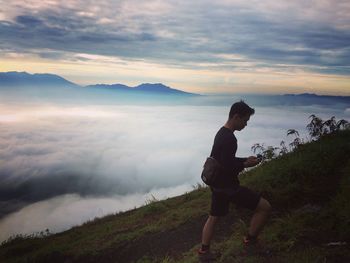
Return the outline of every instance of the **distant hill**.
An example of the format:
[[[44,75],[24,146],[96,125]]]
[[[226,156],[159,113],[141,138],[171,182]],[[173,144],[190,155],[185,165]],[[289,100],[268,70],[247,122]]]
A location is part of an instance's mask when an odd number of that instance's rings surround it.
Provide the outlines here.
[[[63,78],[57,75],[51,74],[30,74],[26,72],[16,72],[0,72],[0,86],[7,87],[12,87],[35,86],[40,86],[52,87],[65,86],[78,87],[78,85]]]
[[[82,87],[78,85],[65,79],[60,76],[53,74],[30,74],[26,72],[17,72],[13,71],[11,72],[0,72],[0,87],[40,87],[59,87],[63,86],[67,87]],[[160,83],[152,84],[148,83],[144,83],[135,87],[130,87],[126,85],[120,84],[102,84],[90,85],[83,87],[88,89],[119,91],[137,93],[150,93],[176,95],[198,95],[191,93],[185,92],[180,90],[171,88]]]
[[[185,92],[180,90],[171,88],[160,83],[150,84],[152,83],[144,83],[135,87],[131,87],[121,84],[112,84],[110,85],[104,84],[90,85],[85,87],[88,88],[106,89],[120,91],[127,92],[140,93],[138,92],[147,93],[167,94],[182,95],[197,95],[197,94]]]
[[[130,87],[122,84],[110,84],[112,85],[106,84],[97,84],[95,85],[89,85],[84,87],[87,88],[91,88],[102,89],[106,89],[122,91],[130,91],[131,89]]]
[[[335,102],[340,103],[345,103],[350,105],[350,96],[338,96],[324,95],[320,95],[309,93],[304,93],[300,94],[285,94],[282,96],[284,100],[291,100],[302,103],[307,103],[314,104],[312,103],[319,104],[331,104]]]
[[[337,98],[350,99],[350,96],[342,96],[326,95],[320,95],[312,93],[302,93],[300,94],[284,94],[283,96],[287,97],[291,97],[308,98]]]
[[[152,92],[163,93],[182,94],[195,95],[195,94],[184,92],[180,90],[174,89],[171,88],[160,83],[153,84],[145,83],[135,87],[134,89],[139,91]]]

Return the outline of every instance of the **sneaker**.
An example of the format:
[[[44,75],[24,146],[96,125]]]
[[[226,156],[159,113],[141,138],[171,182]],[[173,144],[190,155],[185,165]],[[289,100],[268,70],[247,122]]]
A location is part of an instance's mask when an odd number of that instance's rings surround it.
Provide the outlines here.
[[[217,259],[221,256],[220,253],[213,253],[209,250],[203,251],[205,250],[199,249],[198,252],[198,257],[200,262],[211,262],[216,260]]]
[[[244,254],[247,255],[256,255],[267,256],[271,254],[271,251],[265,247],[264,246],[257,238],[253,239],[249,239],[246,237],[245,236],[243,240],[244,248]]]

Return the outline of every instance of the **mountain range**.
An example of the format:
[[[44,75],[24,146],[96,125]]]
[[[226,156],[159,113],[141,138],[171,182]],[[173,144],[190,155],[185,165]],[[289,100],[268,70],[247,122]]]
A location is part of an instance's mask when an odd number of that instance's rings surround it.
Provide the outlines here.
[[[140,98],[144,95],[161,95],[172,95],[168,98],[190,98],[196,96],[200,96],[199,94],[191,93],[169,87],[160,83],[146,83],[133,87],[122,84],[99,84],[82,86],[69,81],[58,75],[52,74],[30,74],[26,72],[13,72],[0,72],[0,91],[5,91],[13,92],[18,95],[17,89],[21,89],[22,93],[31,95],[36,94],[56,94],[53,96],[66,96],[63,91],[70,91],[76,96],[80,97],[84,94],[89,94],[95,98],[100,95],[107,95],[108,97],[121,96],[125,98]],[[268,95],[268,94],[261,95],[257,94],[216,94],[228,100],[229,105],[234,96],[242,98],[255,105],[266,106],[279,104],[282,105],[310,105],[314,104],[329,105],[336,103],[341,103],[345,105],[350,105],[350,96],[343,96],[321,95],[306,93],[301,94]],[[208,104],[217,103],[222,104],[222,101],[216,103],[213,95],[213,102],[202,102]],[[86,93],[81,91],[88,91]]]
[[[121,92],[144,93],[170,94],[183,95],[198,95],[193,93],[189,93],[181,90],[171,88],[160,83],[150,84],[152,83],[144,83],[140,85],[134,87],[130,87],[126,85],[120,84],[98,84],[94,85],[82,86],[76,84],[65,79],[60,76],[53,74],[30,74],[26,72],[13,72],[0,72],[0,88],[3,87],[9,88],[14,87],[79,87],[83,87],[87,89],[97,89],[112,90]]]
[[[51,86],[49,87],[56,86],[54,87],[61,86],[79,86],[57,75],[51,74],[31,74],[24,72],[17,72],[11,71],[13,72],[0,72],[0,86],[8,87],[31,86]]]

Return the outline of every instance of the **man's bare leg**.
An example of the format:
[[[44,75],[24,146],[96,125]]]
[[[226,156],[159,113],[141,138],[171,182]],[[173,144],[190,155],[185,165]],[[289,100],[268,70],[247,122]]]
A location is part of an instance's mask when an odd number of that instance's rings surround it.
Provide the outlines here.
[[[250,224],[249,233],[248,231],[249,236],[253,237],[257,237],[267,222],[269,216],[271,212],[271,206],[268,201],[263,198],[260,198],[260,200],[256,209],[252,217]]]
[[[213,237],[214,229],[215,225],[219,219],[219,217],[210,215],[207,220],[203,228],[202,235],[202,244],[205,245],[209,246],[212,238]]]

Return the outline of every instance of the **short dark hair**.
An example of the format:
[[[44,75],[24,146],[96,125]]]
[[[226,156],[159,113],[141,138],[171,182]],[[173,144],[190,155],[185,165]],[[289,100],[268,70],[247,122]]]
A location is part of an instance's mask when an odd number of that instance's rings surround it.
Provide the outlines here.
[[[229,114],[229,118],[231,119],[234,115],[234,114],[238,114],[241,117],[248,115],[250,116],[254,114],[255,112],[255,110],[247,105],[242,99],[241,101],[234,103],[231,107]]]

